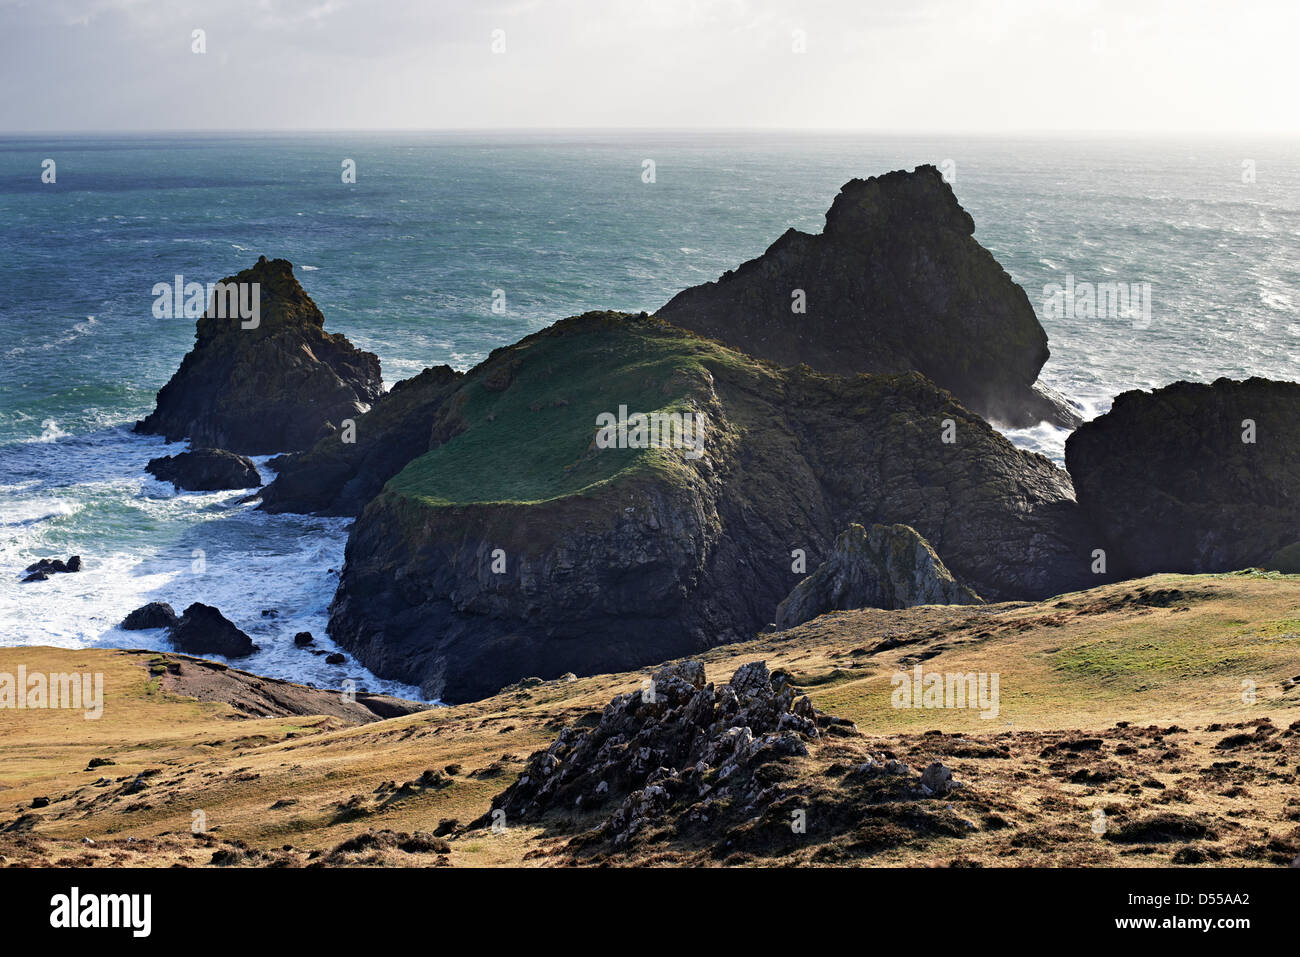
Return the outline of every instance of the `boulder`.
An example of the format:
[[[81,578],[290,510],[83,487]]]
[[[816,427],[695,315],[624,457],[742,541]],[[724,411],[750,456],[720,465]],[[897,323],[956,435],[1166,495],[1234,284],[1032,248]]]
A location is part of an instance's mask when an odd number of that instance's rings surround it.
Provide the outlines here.
[[[223,616],[216,607],[194,602],[188,607],[172,629],[170,637],[174,648],[178,651],[199,656],[214,654],[229,658],[245,657],[258,650],[249,637]]]
[[[870,607],[895,609],[927,604],[971,604],[981,602],[977,594],[957,582],[927,541],[908,525],[873,525],[870,530],[855,522],[837,537],[830,557],[810,576],[799,583],[777,608],[775,625],[782,631],[830,611]]]
[[[82,563],[80,556],[73,555],[66,562],[60,559],[41,559],[25,568],[22,583],[27,583],[48,580],[50,574],[61,573],[75,573],[80,571]]]
[[[841,377],[762,362],[643,314],[592,313],[567,319],[502,350],[468,373],[432,421],[427,449],[388,481],[351,527],[340,583],[330,610],[329,635],[378,676],[421,686],[425,697],[458,702],[484,697],[523,678],[622,671],[752,637],[772,621],[773,611],[808,572],[830,557],[836,536],[852,522],[908,525],[932,544],[954,576],[989,601],[1036,598],[1101,583],[1090,571],[1091,534],[1082,523],[1067,475],[1044,457],[1018,450],[989,425],[919,374]],[[641,446],[642,412],[668,414],[691,415],[696,426],[658,448]],[[614,424],[625,411],[623,439]]]
[[[430,447],[429,427],[441,405],[456,389],[463,375],[447,366],[426,369],[417,376],[397,383],[391,390],[378,398],[371,410],[356,419],[354,433],[335,433],[322,438],[308,451],[276,458],[271,464],[278,474],[261,492],[261,508],[274,513],[292,512],[355,516],[380,490],[386,481]]]
[[[179,620],[170,604],[158,602],[151,602],[134,610],[126,616],[120,626],[124,630],[138,630],[158,628],[173,628]]]
[[[1117,396],[1110,411],[1079,428],[1066,442],[1066,461],[1081,505],[1096,526],[1111,569],[1131,578],[1161,572],[1217,572],[1267,564],[1300,538],[1300,384],[1253,378],[1241,382],[1222,378],[1211,384],[1180,382],[1149,392],[1133,390]]]
[[[343,335],[324,332],[322,314],[294,276],[291,262],[262,258],[252,267],[222,281],[226,284],[258,284],[260,306],[255,329],[237,317],[221,318],[215,305],[197,322],[196,342],[173,377],[158,393],[156,410],[134,427],[138,433],[163,435],[169,442],[189,439],[194,446],[226,449],[240,454],[255,455],[304,450],[367,410],[382,392],[379,361],[375,355],[356,349]]]
[[[160,480],[169,482],[179,489],[195,491],[208,491],[253,488],[261,485],[261,477],[251,460],[244,456],[218,449],[202,448],[176,455],[150,459],[145,470]]]
[[[929,166],[846,182],[827,213],[824,230],[815,236],[790,228],[761,255],[712,282],[681,291],[656,313],[660,318],[718,340],[744,352],[788,366],[804,363],[820,371],[840,374],[921,372],[979,414],[1014,428],[1046,421],[1071,428],[1081,421],[1063,397],[1034,383],[1049,354],[1047,339],[1027,295],[973,236],[974,224],[937,168]]]
[[[305,647],[314,644],[314,637],[311,632],[300,632],[294,635],[294,643],[296,647]]]

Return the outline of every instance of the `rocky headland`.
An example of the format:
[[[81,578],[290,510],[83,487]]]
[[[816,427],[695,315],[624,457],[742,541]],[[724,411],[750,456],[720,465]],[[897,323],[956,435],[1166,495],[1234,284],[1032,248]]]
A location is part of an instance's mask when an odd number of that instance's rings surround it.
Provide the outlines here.
[[[1187,385],[1119,397],[1112,412],[1077,430],[1066,451],[1070,474],[1043,457],[1014,448],[983,416],[1011,424],[1077,421],[1034,385],[1048,348],[1028,298],[973,237],[973,224],[935,169],[925,168],[846,183],[818,237],[789,231],[762,257],[676,297],[656,315],[598,312],[571,317],[495,352],[468,373],[433,367],[379,396],[377,361],[323,330],[319,312],[281,259],[238,275],[266,279],[262,329],[279,344],[255,352],[247,331],[201,319],[198,344],[159,398],[159,412],[194,406],[219,417],[247,410],[252,394],[285,407],[274,417],[257,405],[256,421],[299,422],[296,441],[260,434],[258,450],[290,452],[274,461],[279,477],[260,491],[263,509],[356,516],[330,615],[329,634],[377,675],[410,683],[449,703],[483,698],[522,678],[610,672],[682,657],[834,610],[938,602],[1036,600],[1158,570],[1219,571],[1269,562],[1286,566],[1296,542],[1294,386],[1278,383]],[[307,355],[311,374],[333,383],[338,412],[299,386]],[[238,446],[233,430],[187,426],[191,439]],[[257,387],[209,372],[255,362]],[[327,341],[351,379],[319,360]],[[1242,446],[1240,432],[1249,418],[1259,441]],[[806,311],[791,310],[791,289],[806,294]]]
[[[1043,457],[1016,449],[989,425],[917,373],[846,378],[760,361],[649,316],[592,313],[567,319],[500,351],[470,372],[431,424],[430,451],[412,460],[361,513],[350,536],[342,578],[331,611],[330,634],[379,675],[420,684],[426,693],[454,702],[483,696],[524,675],[606,671],[673,658],[753,634],[773,621],[777,605],[830,554],[835,537],[853,521],[909,524],[929,541],[958,580],[991,599],[1037,597],[1096,582],[1088,567],[1091,542],[1066,475]],[[600,448],[597,417],[621,408],[650,413],[689,413],[706,423],[698,456],[686,448]]]

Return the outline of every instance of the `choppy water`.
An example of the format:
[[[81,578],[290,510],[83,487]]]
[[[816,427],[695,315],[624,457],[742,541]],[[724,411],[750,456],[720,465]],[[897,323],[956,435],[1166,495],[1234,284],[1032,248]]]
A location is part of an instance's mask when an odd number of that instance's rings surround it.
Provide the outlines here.
[[[379,355],[389,384],[439,362],[467,368],[495,349],[566,315],[593,308],[653,309],[681,290],[758,254],[789,225],[816,232],[838,188],[846,179],[931,162],[954,171],[954,190],[977,223],[977,237],[1029,293],[1049,334],[1053,356],[1042,376],[1094,416],[1121,390],[1224,375],[1296,378],[1300,351],[1300,144],[1285,141],[928,139],[912,137],[646,133],[642,134],[447,134],[0,138],[0,593],[0,644],[127,645],[162,643],[157,633],[121,633],[114,624],[145,600],[214,603],[264,647],[245,667],[329,685],[347,673],[369,688],[415,693],[367,675],[351,661],[341,672],[290,646],[295,630],[321,636],[346,533],[343,521],[257,514],[234,493],[176,494],[141,471],[163,443],[128,433],[193,342],[193,321],[152,317],[153,284],[174,279],[217,281],[264,255],[291,259],[331,329]],[[1044,314],[1043,288],[1069,275],[1079,282],[1151,283],[1152,322]],[[41,556],[82,554],[87,570],[20,587],[15,572]],[[1014,441],[1060,459],[1065,433],[1045,427],[1012,433]],[[342,160],[356,161],[357,183],[341,183]],[[40,182],[45,158],[56,160],[57,183]],[[505,290],[507,314],[491,311],[496,289]],[[645,159],[656,162],[654,184],[641,179]],[[203,574],[194,573],[194,550],[205,555]]]

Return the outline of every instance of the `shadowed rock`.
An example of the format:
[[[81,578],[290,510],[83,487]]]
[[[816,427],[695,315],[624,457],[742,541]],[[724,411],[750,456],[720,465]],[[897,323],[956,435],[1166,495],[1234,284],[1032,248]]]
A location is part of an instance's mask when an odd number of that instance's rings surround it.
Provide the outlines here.
[[[42,559],[26,567],[22,583],[28,583],[48,580],[50,574],[63,573],[75,573],[80,571],[82,563],[80,556],[73,555],[66,562],[60,559]]]
[[[719,815],[726,807],[747,818],[777,796],[755,772],[767,762],[808,754],[808,743],[827,733],[856,734],[853,723],[817,711],[807,696],[799,696],[783,675],[772,676],[762,661],[739,667],[728,685],[706,684],[704,666],[698,660],[660,666],[646,689],[614,697],[593,729],[566,727],[550,747],[533,754],[518,781],[492,801],[492,810],[472,826],[492,824],[494,812],[504,812],[507,821],[533,821],[553,811],[606,809],[606,820],[597,828],[601,837],[618,847],[665,823]]]
[[[799,583],[777,609],[776,622],[778,629],[790,628],[830,611],[870,607],[894,609],[926,604],[972,604],[981,602],[977,595],[957,582],[930,545],[907,525],[874,525],[868,530],[855,522],[837,538],[830,558],[810,576]]]
[[[356,419],[355,434],[337,433],[327,436],[303,453],[279,457],[270,464],[279,471],[276,477],[262,492],[262,509],[272,512],[309,512],[328,515],[356,515],[380,490],[386,481],[430,447],[430,427],[440,406],[457,388],[462,375],[446,365],[427,369],[411,379],[403,380],[378,399],[370,411]]]
[[[120,626],[123,630],[138,630],[158,628],[173,628],[179,620],[170,604],[158,602],[151,602],[128,613]]]
[[[764,254],[711,282],[682,291],[656,312],[660,318],[721,341],[744,352],[789,366],[801,363],[835,374],[921,372],[983,416],[1019,428],[1046,421],[1072,428],[1081,420],[1061,396],[1034,384],[1049,355],[1046,336],[1025,293],[973,237],[974,224],[936,168],[928,165],[846,183],[827,213],[824,231],[815,236],[789,228]]]
[[[216,607],[194,602],[189,606],[171,631],[170,638],[175,649],[192,655],[203,655],[214,654],[229,658],[245,657],[257,650],[250,637],[223,616]]]
[[[195,491],[208,491],[253,488],[261,485],[261,477],[251,460],[244,456],[218,449],[202,448],[176,455],[151,459],[145,470],[160,480],[169,482],[179,489]]]
[[[193,445],[226,449],[247,455],[303,450],[366,410],[382,392],[378,357],[356,349],[343,335],[324,332],[322,314],[294,276],[289,261],[260,258],[256,265],[222,282],[260,285],[260,307],[257,328],[244,328],[240,318],[218,318],[213,307],[197,322],[196,343],[170,381],[159,391],[156,410],[136,425],[136,432],[163,435],[169,441],[190,440]]]
[[[1076,485],[1079,501],[1097,526],[1113,570],[1133,577],[1159,572],[1217,572],[1265,564],[1300,537],[1300,384],[1253,378],[1241,382],[1222,378],[1209,385],[1178,382],[1151,392],[1131,391],[1117,396],[1110,411],[1079,428],[1066,442],[1066,463]]]

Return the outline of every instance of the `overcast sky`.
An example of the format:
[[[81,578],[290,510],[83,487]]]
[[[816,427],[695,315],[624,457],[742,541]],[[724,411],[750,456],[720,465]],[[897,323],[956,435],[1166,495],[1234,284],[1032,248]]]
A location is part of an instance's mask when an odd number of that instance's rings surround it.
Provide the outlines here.
[[[889,0],[193,0],[0,0],[0,131],[242,129],[419,129],[600,127],[688,128],[755,127],[960,132],[1071,130],[1300,132],[1300,3],[1295,0]],[[205,30],[206,53],[192,53],[194,30]]]

